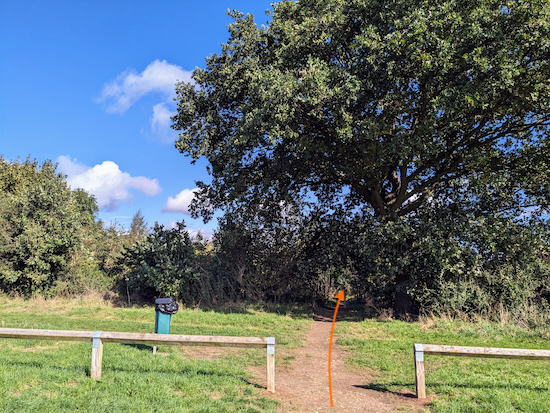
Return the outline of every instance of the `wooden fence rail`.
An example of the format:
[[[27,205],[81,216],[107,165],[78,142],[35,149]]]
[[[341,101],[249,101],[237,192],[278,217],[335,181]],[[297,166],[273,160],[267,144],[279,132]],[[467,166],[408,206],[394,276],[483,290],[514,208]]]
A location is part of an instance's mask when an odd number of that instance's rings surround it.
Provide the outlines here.
[[[275,337],[247,337],[213,336],[177,335],[167,334],[141,333],[96,331],[77,331],[0,328],[0,338],[71,341],[83,341],[92,342],[91,377],[100,381],[102,363],[103,343],[110,342],[117,343],[134,344],[193,346],[240,347],[267,348],[267,390],[275,392]]]
[[[499,348],[483,347],[472,347],[441,345],[419,344],[414,344],[415,375],[416,391],[417,398],[426,398],[425,383],[424,358],[425,354],[448,356],[477,357],[492,358],[523,359],[529,359],[533,360],[540,359],[546,359],[550,360],[550,350],[526,349]]]

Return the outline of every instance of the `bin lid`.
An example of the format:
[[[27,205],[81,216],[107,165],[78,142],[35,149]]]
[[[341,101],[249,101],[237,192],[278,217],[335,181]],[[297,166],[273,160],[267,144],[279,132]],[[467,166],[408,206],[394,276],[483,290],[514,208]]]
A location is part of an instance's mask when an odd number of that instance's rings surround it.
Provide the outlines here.
[[[172,302],[173,301],[172,298],[159,298],[155,300],[155,304],[167,304]]]

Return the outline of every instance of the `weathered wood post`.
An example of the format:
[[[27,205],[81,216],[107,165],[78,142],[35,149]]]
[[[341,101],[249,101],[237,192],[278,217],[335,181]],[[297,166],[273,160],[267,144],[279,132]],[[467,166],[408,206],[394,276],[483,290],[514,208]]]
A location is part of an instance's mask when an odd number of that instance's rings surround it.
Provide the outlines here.
[[[91,370],[91,378],[97,380],[101,380],[102,362],[103,344],[100,338],[102,331],[96,331],[93,336],[92,341],[92,347]]]
[[[41,340],[58,340],[92,342],[92,351],[90,377],[96,380],[101,380],[102,366],[103,343],[147,344],[149,345],[158,344],[162,345],[191,346],[247,347],[258,348],[266,348],[267,356],[267,377],[268,381],[267,388],[270,392],[275,392],[275,337],[251,337],[180,335],[144,333],[97,331],[76,331],[0,328],[0,338],[7,338]]]
[[[424,357],[424,350],[422,344],[414,344],[415,373],[416,392],[417,398],[421,399],[426,398],[425,383]]]
[[[267,337],[267,390],[271,392],[275,392],[275,337]]]

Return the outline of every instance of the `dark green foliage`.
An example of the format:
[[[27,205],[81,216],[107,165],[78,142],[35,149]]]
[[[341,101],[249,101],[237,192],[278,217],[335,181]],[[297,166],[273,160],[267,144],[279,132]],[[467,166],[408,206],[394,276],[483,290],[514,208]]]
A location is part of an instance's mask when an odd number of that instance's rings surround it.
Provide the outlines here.
[[[229,39],[220,52],[207,58],[205,68],[194,70],[194,84],[178,84],[178,111],[172,127],[181,132],[176,146],[185,155],[208,160],[212,182],[198,182],[199,191],[192,207],[195,214],[210,219],[216,207],[225,211],[218,237],[220,252],[236,258],[232,268],[239,284],[254,289],[257,296],[288,297],[297,292],[305,298],[331,294],[332,289],[349,284],[358,295],[366,295],[376,306],[395,306],[397,311],[432,310],[458,312],[490,311],[501,305],[512,310],[534,302],[543,309],[549,270],[542,260],[548,228],[543,218],[550,204],[549,132],[550,119],[550,4],[545,0],[508,1],[492,0],[306,0],[275,3],[270,24],[258,28],[252,16],[233,11]],[[289,209],[296,220],[286,223]]]
[[[278,301],[311,299],[315,295],[313,290],[306,284],[307,280],[299,276],[298,265],[305,246],[303,236],[304,227],[300,224],[303,218],[288,208],[286,214],[277,221],[261,216],[267,211],[261,211],[255,217],[241,216],[234,214],[228,214],[219,220],[220,230],[215,234],[214,242],[217,257],[222,267],[227,274],[231,274],[239,289],[242,297],[248,300]]]
[[[28,295],[48,291],[59,277],[65,273],[68,267],[71,255],[82,240],[83,228],[93,224],[97,209],[94,199],[82,191],[71,192],[62,175],[56,172],[56,168],[49,160],[39,166],[36,161],[12,162],[0,158],[0,267],[0,289],[5,292]]]
[[[208,56],[205,69],[196,69],[193,75],[196,84],[178,84],[179,105],[173,128],[182,132],[176,148],[195,159],[205,157],[211,165],[212,183],[200,183],[195,211],[209,218],[213,207],[229,210],[279,201],[291,202],[307,193],[328,210],[343,205],[347,211],[367,206],[375,215],[392,219],[410,214],[433,197],[437,198],[462,179],[478,173],[493,180],[505,172],[511,179],[497,190],[518,205],[546,203],[549,186],[540,180],[548,180],[548,126],[550,122],[550,4],[545,0],[508,1],[494,0],[310,0],[276,2],[269,25],[258,28],[252,16],[232,11],[235,22],[230,27],[230,38],[220,53]],[[468,186],[454,189],[468,193]]]
[[[328,214],[313,210],[306,216],[288,213],[268,222],[261,219],[259,214],[254,218],[227,214],[220,222],[220,230],[216,235],[215,242],[218,259],[225,263],[227,273],[233,275],[247,299],[313,301],[332,297],[340,288],[345,288],[377,310],[390,307],[408,312],[432,312],[454,314],[485,314],[492,317],[504,311],[517,315],[530,309],[546,311],[549,298],[550,266],[547,259],[549,230],[548,223],[534,214],[524,217],[502,214],[485,214],[474,201],[461,203],[463,209],[457,208],[457,200],[449,197],[438,201],[434,200],[407,217],[394,220],[382,220],[365,212],[352,215],[341,209]],[[395,307],[396,297],[400,294],[410,300],[406,308]]]
[[[145,298],[160,297],[173,297],[189,304],[201,302],[209,303],[221,298],[226,298],[231,287],[230,283],[226,285],[222,275],[218,274],[207,249],[204,244],[191,240],[183,222],[178,222],[175,228],[167,229],[156,223],[151,233],[142,240],[131,246],[126,247],[118,264],[125,269],[125,274],[129,287]]]
[[[126,295],[128,291],[125,276],[128,269],[119,263],[124,248],[132,246],[143,239],[150,231],[141,212],[138,210],[133,217],[129,231],[114,223],[105,229],[103,221],[93,222],[88,226],[82,228],[82,240],[72,255],[68,270],[56,283],[52,291],[52,295],[77,295],[89,292],[97,292],[106,293],[113,292]]]
[[[301,267],[302,275],[309,270],[309,278],[317,279],[319,271],[332,275],[334,285],[344,287],[343,276],[358,297],[362,297],[374,308],[380,309],[394,306],[396,296],[400,291],[413,299],[409,311],[447,313],[455,315],[481,313],[496,317],[501,309],[517,315],[530,307],[545,311],[550,297],[547,286],[550,278],[550,265],[543,259],[548,250],[548,223],[533,217],[523,220],[494,215],[478,217],[465,211],[458,212],[449,207],[432,205],[405,219],[382,222],[371,216],[358,216],[350,219],[342,215],[325,217],[317,229],[318,233],[317,241],[310,245],[309,254]]]

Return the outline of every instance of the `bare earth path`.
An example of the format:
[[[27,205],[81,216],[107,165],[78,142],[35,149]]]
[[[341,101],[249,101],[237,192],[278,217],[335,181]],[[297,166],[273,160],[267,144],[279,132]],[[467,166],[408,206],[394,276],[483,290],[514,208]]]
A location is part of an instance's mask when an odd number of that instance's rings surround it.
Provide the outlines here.
[[[297,348],[291,352],[296,358],[289,367],[278,367],[276,373],[276,394],[264,393],[269,397],[274,397],[282,402],[279,412],[332,412],[336,413],[343,412],[420,412],[426,403],[416,399],[412,393],[404,391],[403,394],[384,393],[364,388],[371,381],[368,376],[355,373],[345,366],[344,358],[345,353],[340,346],[333,344],[331,370],[334,408],[330,404],[330,399],[328,377],[328,352],[333,311],[329,310],[320,310],[317,315],[304,347]],[[338,338],[334,336],[333,343]]]

